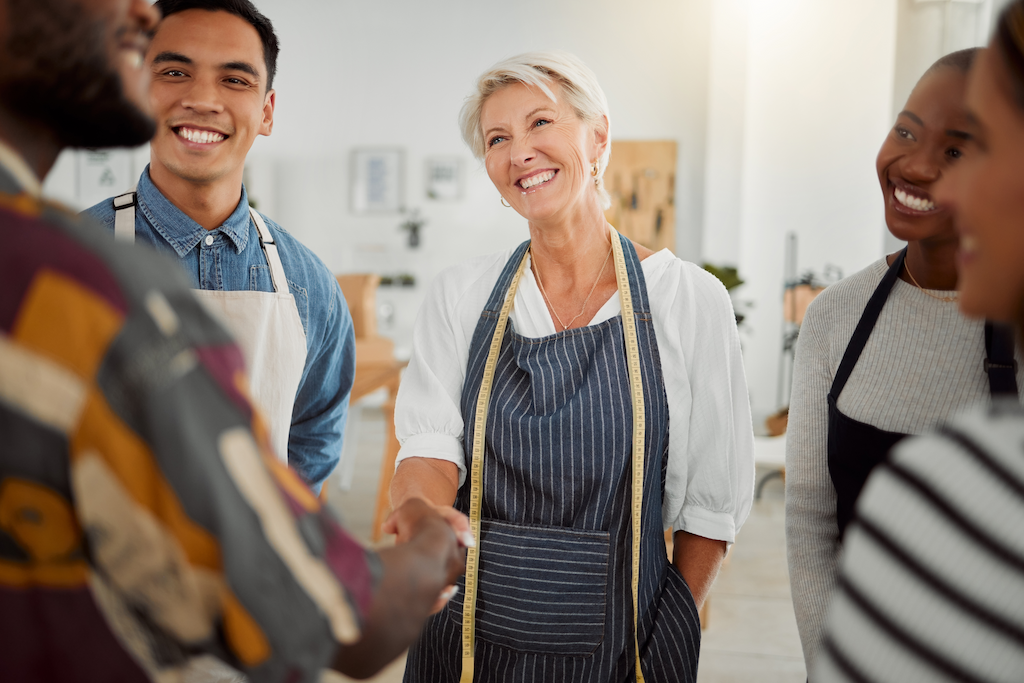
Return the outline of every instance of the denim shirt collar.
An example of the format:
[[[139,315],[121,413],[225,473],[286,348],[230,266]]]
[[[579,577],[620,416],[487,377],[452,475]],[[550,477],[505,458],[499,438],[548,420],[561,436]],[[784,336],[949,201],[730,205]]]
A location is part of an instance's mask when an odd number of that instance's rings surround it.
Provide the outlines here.
[[[183,257],[198,245],[202,239],[212,232],[219,231],[227,236],[235,247],[236,253],[241,253],[246,247],[249,239],[251,219],[245,187],[241,187],[241,198],[235,209],[225,222],[214,231],[207,231],[167,199],[151,181],[148,164],[141,177],[136,191],[139,208],[156,230],[176,252],[179,257]]]

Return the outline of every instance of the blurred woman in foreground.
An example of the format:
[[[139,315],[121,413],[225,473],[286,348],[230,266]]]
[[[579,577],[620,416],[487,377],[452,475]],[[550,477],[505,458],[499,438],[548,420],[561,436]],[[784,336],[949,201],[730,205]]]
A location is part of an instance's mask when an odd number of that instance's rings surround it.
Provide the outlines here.
[[[1018,400],[1008,396],[986,409],[956,420],[938,433],[904,443],[866,485],[846,539],[839,591],[832,605],[825,649],[813,681],[1020,681],[1024,666],[1024,412]],[[953,212],[959,234],[960,308],[968,315],[1012,322],[1020,332],[1024,325],[1024,0],[1016,0],[1002,15],[990,48],[979,56],[970,76],[967,94],[971,137],[959,169],[936,189],[936,200]]]

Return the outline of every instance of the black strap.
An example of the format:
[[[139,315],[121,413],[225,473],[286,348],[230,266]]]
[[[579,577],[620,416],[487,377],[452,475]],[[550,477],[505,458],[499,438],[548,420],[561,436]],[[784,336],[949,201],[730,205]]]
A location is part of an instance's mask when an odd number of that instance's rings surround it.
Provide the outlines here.
[[[985,337],[987,356],[984,366],[989,378],[990,391],[992,396],[1010,394],[1016,396],[1018,392],[1016,377],[1017,364],[1014,355],[1014,335],[1012,327],[1002,324],[987,321],[985,325]]]
[[[897,279],[904,262],[907,252],[906,246],[897,256],[869,300],[846,349],[829,393],[833,400],[837,400],[849,378],[872,332],[889,294]]]

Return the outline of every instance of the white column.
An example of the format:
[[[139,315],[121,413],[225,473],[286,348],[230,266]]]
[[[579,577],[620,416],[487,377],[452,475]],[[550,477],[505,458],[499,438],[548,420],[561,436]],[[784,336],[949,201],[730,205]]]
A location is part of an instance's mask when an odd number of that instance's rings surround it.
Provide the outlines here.
[[[702,260],[718,265],[737,265],[739,261],[744,130],[746,115],[748,20],[749,0],[716,0],[712,8],[711,28],[705,173],[704,218],[702,245]]]
[[[756,299],[748,319],[751,331],[744,339],[745,359],[754,411],[763,414],[775,409],[781,342],[784,238],[789,230],[798,234],[800,246],[799,268],[820,271],[830,262],[850,275],[883,254],[879,227],[883,219],[883,205],[874,166],[875,155],[891,123],[897,0],[860,0],[840,3],[815,0],[774,0],[770,2],[754,2],[750,5],[742,185],[740,196],[740,273],[749,282],[739,297]]]

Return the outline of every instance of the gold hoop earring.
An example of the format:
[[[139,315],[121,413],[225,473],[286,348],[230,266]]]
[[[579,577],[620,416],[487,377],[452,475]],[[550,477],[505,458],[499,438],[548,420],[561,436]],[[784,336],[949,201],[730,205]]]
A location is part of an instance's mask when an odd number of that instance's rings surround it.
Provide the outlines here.
[[[596,161],[591,164],[591,175],[596,178],[598,176],[599,170],[599,163]]]
[[[502,196],[500,199],[501,204],[506,207],[511,209],[511,205],[506,202],[504,197]]]

